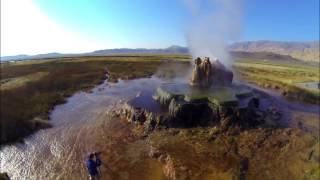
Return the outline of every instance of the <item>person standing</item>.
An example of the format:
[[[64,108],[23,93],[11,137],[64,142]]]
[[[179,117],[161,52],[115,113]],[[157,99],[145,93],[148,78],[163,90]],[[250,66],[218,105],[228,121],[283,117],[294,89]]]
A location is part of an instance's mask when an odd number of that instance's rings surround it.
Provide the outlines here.
[[[98,171],[98,167],[101,166],[101,162],[102,163],[99,157],[99,153],[91,153],[90,155],[89,153],[88,159],[86,161],[86,167],[87,167],[90,178],[90,180],[100,180],[100,174],[99,174],[100,172]]]

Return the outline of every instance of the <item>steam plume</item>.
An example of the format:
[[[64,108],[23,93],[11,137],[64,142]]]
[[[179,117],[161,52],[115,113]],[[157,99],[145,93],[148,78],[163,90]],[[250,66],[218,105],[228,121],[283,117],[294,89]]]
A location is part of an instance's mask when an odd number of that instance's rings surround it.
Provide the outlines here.
[[[212,59],[217,58],[226,66],[230,68],[232,64],[232,60],[229,54],[227,49],[228,43],[237,39],[240,34],[241,30],[241,21],[242,17],[240,0],[184,0],[188,8],[192,15],[192,19],[188,25],[188,29],[186,35],[188,46],[193,57],[204,57],[206,56]]]

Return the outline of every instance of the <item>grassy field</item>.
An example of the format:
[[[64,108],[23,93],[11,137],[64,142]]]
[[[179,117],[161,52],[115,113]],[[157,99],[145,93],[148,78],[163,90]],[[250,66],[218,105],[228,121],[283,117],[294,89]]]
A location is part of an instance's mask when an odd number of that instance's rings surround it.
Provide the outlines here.
[[[302,64],[283,62],[270,61],[266,60],[265,61],[259,60],[259,61],[251,59],[243,59],[236,62],[234,66],[236,72],[240,77],[240,79],[257,85],[261,87],[275,89],[280,91],[282,95],[290,99],[312,103],[318,104],[319,102],[320,93],[319,89],[312,89],[305,87],[299,86],[299,83],[314,82],[319,82],[320,74],[318,66],[313,66]]]
[[[14,78],[9,78],[2,80],[1,81],[1,85],[0,89],[2,90],[11,89],[17,88],[23,86],[29,82],[35,81],[39,80],[45,76],[48,75],[48,72],[36,72],[36,73],[25,75],[27,76],[23,76]]]
[[[185,66],[189,66],[190,57],[183,55],[119,55],[115,56],[76,57],[41,60],[36,60],[24,61],[13,63],[5,63],[1,64],[1,86],[0,90],[1,96],[1,144],[17,141],[38,129],[49,126],[47,122],[49,113],[56,104],[63,103],[65,99],[80,90],[87,90],[100,83],[106,78],[105,74],[108,72],[110,81],[115,82],[120,78],[125,79],[132,79],[142,77],[149,77],[153,74],[158,73],[158,68],[164,65],[166,71],[177,71],[186,70]],[[288,97],[313,103],[317,103],[319,99],[319,91],[302,88],[296,85],[296,83],[311,81],[319,81],[319,74],[318,67],[313,67],[299,64],[279,63],[272,61],[266,61],[245,59],[235,63],[235,69],[242,79],[264,87],[278,89]],[[170,63],[173,61],[184,66],[179,69]]]
[[[186,57],[173,55],[169,56],[154,55],[156,56],[139,56],[133,55],[131,56],[90,57],[68,58],[52,59],[41,61],[29,61],[13,63],[7,63],[1,64],[1,87],[0,91],[1,95],[1,144],[17,141],[38,129],[48,127],[47,121],[49,113],[56,104],[64,103],[65,99],[80,90],[87,90],[100,83],[106,78],[108,72],[110,81],[116,82],[119,78],[126,79],[132,79],[142,77],[148,77],[155,73],[158,67],[166,60],[180,60]]]

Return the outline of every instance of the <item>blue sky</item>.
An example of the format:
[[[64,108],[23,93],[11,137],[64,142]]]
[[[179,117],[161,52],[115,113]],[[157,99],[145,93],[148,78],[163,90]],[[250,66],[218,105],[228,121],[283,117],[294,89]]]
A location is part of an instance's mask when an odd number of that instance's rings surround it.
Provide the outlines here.
[[[163,48],[172,45],[186,45],[185,34],[188,28],[188,24],[192,16],[188,9],[184,0],[61,0],[1,0],[1,11],[1,49],[1,55],[26,54],[34,54],[52,52],[81,52],[107,48],[137,48],[141,47],[150,48]],[[319,0],[242,0],[243,21],[242,26],[242,34],[237,41],[258,40],[299,41],[319,40]]]
[[[243,37],[244,40],[254,40],[265,39],[269,40],[290,41],[298,41],[319,40],[319,0],[256,0],[247,1],[244,12],[245,12],[244,36]]]
[[[183,27],[184,21],[187,21],[187,12],[183,6],[182,1],[177,0],[149,0],[77,0],[76,4],[73,3],[76,1],[54,0],[40,0],[36,1],[39,6],[44,11],[55,21],[62,24],[67,27],[91,37],[115,44],[115,47],[165,47],[174,44],[185,44],[184,41]]]

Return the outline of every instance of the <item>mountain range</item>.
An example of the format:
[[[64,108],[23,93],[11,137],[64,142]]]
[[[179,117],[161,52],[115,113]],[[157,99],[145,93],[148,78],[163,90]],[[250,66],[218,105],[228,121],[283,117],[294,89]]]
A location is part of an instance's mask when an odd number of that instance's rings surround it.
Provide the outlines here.
[[[235,54],[242,55],[242,56],[246,54],[245,52],[251,53],[260,52],[259,54],[267,57],[276,57],[269,54],[278,54],[288,56],[298,60],[306,61],[319,62],[319,41],[301,42],[291,42],[269,41],[248,41],[246,42],[240,42],[234,43],[229,46],[229,51],[231,51]],[[21,60],[32,59],[43,59],[50,58],[67,57],[90,56],[99,56],[121,54],[188,54],[189,52],[188,47],[175,46],[171,46],[163,49],[149,49],[143,48],[131,49],[127,48],[113,49],[109,49],[99,50],[87,53],[75,54],[67,54],[53,53],[33,55],[2,56],[1,61]]]
[[[234,43],[229,47],[231,51],[253,52],[271,52],[277,54],[284,55],[288,55],[294,58],[306,61],[314,61],[319,62],[319,41],[299,42],[290,42],[270,41],[249,41],[245,42],[242,42]]]
[[[87,53],[73,54],[50,53],[46,54],[30,55],[26,55],[6,56],[1,56],[1,61],[25,60],[30,59],[43,59],[50,58],[69,57],[90,56],[102,56],[107,55],[128,54],[188,54],[189,51],[188,48],[179,46],[170,46],[170,47],[162,49],[152,49],[140,48],[132,49],[128,48],[110,49],[99,50]]]

